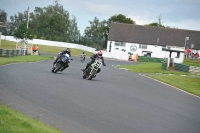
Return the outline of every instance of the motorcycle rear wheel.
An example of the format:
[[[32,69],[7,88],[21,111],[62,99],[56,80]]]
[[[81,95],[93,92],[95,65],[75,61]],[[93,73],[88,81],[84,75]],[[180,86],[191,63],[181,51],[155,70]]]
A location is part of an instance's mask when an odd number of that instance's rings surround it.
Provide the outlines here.
[[[86,79],[86,75],[83,74],[82,78],[83,77],[85,79]]]

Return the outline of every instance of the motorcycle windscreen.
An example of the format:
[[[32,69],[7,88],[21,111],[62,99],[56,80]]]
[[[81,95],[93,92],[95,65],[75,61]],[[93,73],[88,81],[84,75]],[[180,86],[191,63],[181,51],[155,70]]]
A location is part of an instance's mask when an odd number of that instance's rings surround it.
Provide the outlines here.
[[[66,56],[63,56],[61,60],[64,62],[68,61],[70,59]]]

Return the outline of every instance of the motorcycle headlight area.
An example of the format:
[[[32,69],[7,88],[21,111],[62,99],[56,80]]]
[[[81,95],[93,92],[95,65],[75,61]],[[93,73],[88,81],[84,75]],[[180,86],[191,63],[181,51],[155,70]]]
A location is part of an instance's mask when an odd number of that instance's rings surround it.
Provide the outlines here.
[[[68,60],[68,56],[67,58],[66,56],[62,58],[62,61],[65,62]]]

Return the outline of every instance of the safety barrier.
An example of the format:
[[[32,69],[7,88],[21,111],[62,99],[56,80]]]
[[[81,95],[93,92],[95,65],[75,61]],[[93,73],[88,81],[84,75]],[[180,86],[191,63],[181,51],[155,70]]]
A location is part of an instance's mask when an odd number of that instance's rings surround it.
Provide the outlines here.
[[[191,66],[183,64],[175,63],[174,62],[174,66],[175,70],[177,70],[192,73],[190,74],[195,74],[200,75],[200,67]]]
[[[138,61],[143,62],[161,62],[165,60],[162,58],[149,57],[143,56],[139,56],[138,59]]]
[[[0,49],[0,57],[6,57],[19,56],[24,55],[24,50],[20,50],[6,49]]]
[[[162,61],[162,68],[163,70],[167,70],[167,63],[164,61]]]
[[[83,45],[71,43],[61,42],[53,41],[38,39],[34,39],[32,40],[28,40],[28,44],[42,45],[53,46],[65,47],[66,49],[66,47],[80,49],[84,51],[86,51],[94,53],[96,49],[94,48],[93,48]],[[19,42],[19,40],[18,40],[12,36],[7,36],[1,35],[2,40],[4,37],[5,39],[5,40],[17,42]]]
[[[191,66],[182,64],[176,63],[174,63],[174,69],[177,70],[185,72],[189,72],[190,67]]]

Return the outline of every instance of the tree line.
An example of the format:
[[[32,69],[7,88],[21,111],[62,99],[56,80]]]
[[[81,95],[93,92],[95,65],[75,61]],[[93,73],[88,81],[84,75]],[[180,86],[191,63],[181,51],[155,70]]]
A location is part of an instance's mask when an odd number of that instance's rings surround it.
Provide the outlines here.
[[[1,31],[3,35],[9,35],[19,39],[42,39],[47,40],[64,42],[81,44],[99,49],[106,48],[108,37],[109,30],[109,26],[111,22],[116,22],[132,24],[136,24],[136,22],[130,18],[122,14],[114,15],[107,20],[100,21],[96,16],[92,21],[89,21],[89,26],[86,27],[84,31],[84,35],[81,35],[77,25],[77,21],[75,16],[70,16],[69,12],[63,8],[63,6],[59,4],[57,0],[55,0],[53,5],[50,5],[46,7],[41,8],[36,6],[34,12],[30,12],[29,15],[26,9],[23,13],[19,12],[13,16],[10,16],[10,21],[7,21],[7,13],[2,9],[0,9],[0,22],[6,23],[8,27],[4,28],[0,27],[0,31]],[[165,26],[159,23],[154,22],[147,25],[152,26],[159,26],[163,27]],[[29,20],[28,25],[26,24]]]

